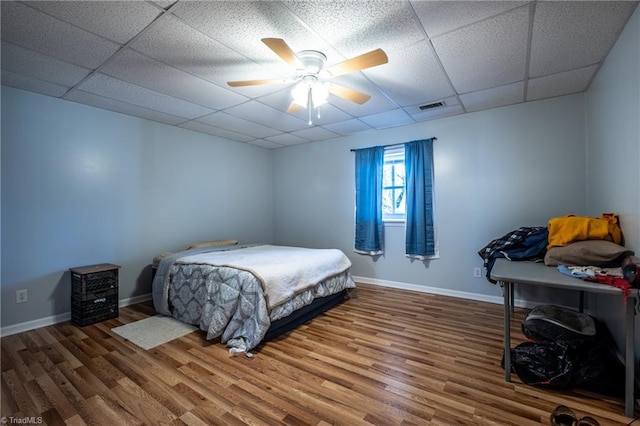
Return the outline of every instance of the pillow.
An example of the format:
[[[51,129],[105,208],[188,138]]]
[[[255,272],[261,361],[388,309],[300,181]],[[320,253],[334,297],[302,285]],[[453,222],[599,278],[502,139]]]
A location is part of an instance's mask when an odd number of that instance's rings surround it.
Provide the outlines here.
[[[550,266],[557,266],[561,264],[569,266],[605,266],[611,264],[625,256],[634,254],[634,252],[618,244],[604,240],[586,240],[572,243],[563,247],[553,247],[547,250],[544,260],[545,265]]]
[[[168,256],[172,254],[171,252],[162,252],[162,253],[154,257],[152,263],[152,267],[157,269],[161,260]]]
[[[180,251],[183,251],[198,248],[218,246],[229,245],[234,245],[238,244],[238,240],[214,240],[210,241],[195,243],[191,244],[185,247]]]

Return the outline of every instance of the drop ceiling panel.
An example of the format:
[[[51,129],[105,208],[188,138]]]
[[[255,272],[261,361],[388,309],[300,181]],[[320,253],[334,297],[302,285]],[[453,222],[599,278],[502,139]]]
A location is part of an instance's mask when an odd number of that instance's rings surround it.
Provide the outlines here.
[[[503,85],[524,79],[526,60],[528,33],[522,29],[528,28],[530,6],[524,6],[487,20],[474,24],[433,39],[433,44],[437,53],[457,92],[462,93],[470,92]]]
[[[361,117],[360,119],[367,124],[376,129],[381,129],[396,126],[400,123],[405,124],[410,124],[414,122],[411,116],[401,109],[395,109],[387,112]]]
[[[433,53],[427,41],[414,44],[403,49],[388,53],[389,63],[366,71],[367,76],[380,87],[384,87],[385,92],[401,106],[405,106],[420,103],[425,103],[455,94]]]
[[[388,53],[423,39],[424,35],[415,20],[407,3],[393,0],[386,1],[365,1],[351,2],[339,1],[299,2],[287,1],[285,5],[316,32],[321,35],[343,55],[346,59],[381,47]]]
[[[333,138],[339,136],[339,135],[319,126],[310,126],[302,130],[292,132],[293,135],[301,137],[310,141],[318,141]]]
[[[3,71],[1,80],[2,84],[8,86],[20,89],[48,95],[48,96],[59,97],[65,94],[70,88],[61,85],[44,81],[9,71]]]
[[[323,126],[327,129],[335,133],[342,135],[346,135],[355,133],[363,131],[372,130],[372,127],[357,119],[352,119],[344,121],[333,123]]]
[[[293,134],[289,133],[284,133],[278,135],[266,138],[266,140],[280,145],[287,146],[296,145],[310,142],[309,140]]]
[[[109,41],[71,25],[63,22],[27,6],[13,2],[2,2],[2,39],[24,47],[56,58],[63,61],[88,68],[95,69],[120,48],[118,44]]]
[[[259,139],[249,142],[249,144],[269,149],[272,149],[281,148],[283,145],[261,139]]]
[[[224,110],[229,114],[239,118],[258,123],[284,132],[288,132],[302,129],[308,126],[306,122],[294,116],[283,111],[278,110],[256,101],[249,101],[247,103]]]
[[[476,111],[504,106],[522,102],[524,97],[524,82],[518,82],[507,85],[460,95],[460,98],[467,112]]]
[[[423,25],[428,36],[432,38],[464,26],[472,24],[486,19],[527,3],[524,1],[418,1],[412,0],[411,4]]]
[[[179,126],[185,128],[199,132],[208,134],[235,141],[242,142],[248,142],[254,140],[255,138],[245,135],[212,126],[196,121],[190,121],[182,124]]]
[[[573,2],[569,1],[551,2],[537,2],[533,30],[533,35],[531,47],[531,66],[530,77],[537,77],[597,63],[603,59],[614,43],[620,32],[621,27],[627,21],[630,14],[636,6],[635,2],[623,1],[611,1]]]
[[[177,1],[175,0],[155,0],[152,2],[158,5],[164,9],[167,9]]]
[[[534,100],[584,91],[589,85],[598,66],[592,66],[537,78],[531,79],[528,82],[527,100]]]
[[[250,121],[245,120],[228,114],[224,112],[218,112],[199,118],[197,121],[217,127],[240,133],[258,138],[266,138],[281,133],[281,131]]]
[[[123,45],[148,25],[163,12],[155,5],[141,1],[95,1],[91,2],[83,1],[29,1],[30,6],[64,21]]]
[[[202,79],[147,57],[129,49],[123,49],[107,65],[102,68],[101,72],[131,83],[165,94],[214,109],[221,109],[240,104],[249,99]]]
[[[158,111],[148,109],[117,100],[78,90],[73,90],[63,98],[64,99],[120,113],[170,125],[176,125],[185,121],[185,118],[163,113]]]
[[[198,105],[138,86],[103,74],[98,73],[91,76],[77,87],[81,90],[135,105],[146,108],[177,116],[191,119],[211,113],[214,110]]]
[[[78,83],[89,74],[91,70],[58,60],[52,57],[6,42],[2,42],[1,46],[2,56],[2,69],[33,78],[70,87]]]

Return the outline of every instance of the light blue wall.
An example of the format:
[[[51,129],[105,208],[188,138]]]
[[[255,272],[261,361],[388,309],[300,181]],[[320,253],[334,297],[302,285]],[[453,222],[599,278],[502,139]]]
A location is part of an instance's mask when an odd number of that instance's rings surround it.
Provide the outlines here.
[[[274,154],[274,237],[279,244],[341,248],[353,262],[353,275],[388,284],[402,283],[450,292],[471,293],[475,296],[500,297],[501,290],[486,280],[473,277],[473,268],[482,264],[477,251],[491,240],[521,226],[546,226],[549,217],[570,214],[584,214],[586,210],[584,94],[569,96],[451,117],[439,120],[277,150]],[[412,261],[404,257],[404,227],[386,227],[385,232],[386,255],[377,260],[353,252],[354,226],[354,156],[350,149],[375,145],[399,143],[433,136],[439,138],[434,144],[437,228],[439,235],[440,259],[427,262]],[[526,298],[537,298],[538,294],[527,294]]]
[[[2,86],[2,217],[2,270],[1,275],[2,327],[70,312],[70,283],[67,268],[105,262],[120,264],[120,299],[150,293],[150,271],[148,266],[155,255],[191,242],[231,237],[244,242],[272,242],[272,153],[268,150],[53,98]],[[28,289],[29,301],[25,304],[15,304],[15,289]]]
[[[224,238],[303,246],[340,248],[352,259],[354,275],[385,284],[397,283],[483,299],[499,300],[500,289],[471,273],[482,262],[476,252],[490,240],[520,226],[545,225],[550,217],[568,214],[599,214],[602,210],[620,213],[628,245],[640,252],[640,201],[637,189],[640,182],[640,116],[638,79],[640,30],[637,10],[588,93],[556,98],[270,151],[110,112],[4,87],[2,91],[2,190],[1,209],[2,327],[70,312],[68,267],[109,261],[121,265],[121,299],[148,293],[148,265],[153,255],[196,240]],[[405,259],[403,227],[386,228],[386,255],[376,261],[353,252],[353,148],[401,142],[435,136],[436,208],[441,258],[425,263]],[[517,297],[534,301],[564,296],[526,290]],[[605,299],[598,304],[601,312],[615,323],[618,310]],[[15,305],[15,289],[29,288],[29,303]]]
[[[612,211],[619,214],[626,245],[640,256],[640,50],[640,8],[637,8],[588,91],[586,109],[587,125],[588,179],[588,207],[590,214],[597,215],[605,211]],[[622,327],[624,312],[624,306],[620,298],[600,296],[597,300],[597,316],[607,322],[613,331],[620,347],[623,341]],[[640,347],[640,338],[636,336],[636,360]],[[640,334],[640,327],[636,320],[636,334]]]

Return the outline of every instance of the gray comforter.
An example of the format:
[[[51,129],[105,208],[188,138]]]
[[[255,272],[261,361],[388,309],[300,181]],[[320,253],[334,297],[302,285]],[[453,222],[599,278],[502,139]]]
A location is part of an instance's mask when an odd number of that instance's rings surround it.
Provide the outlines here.
[[[327,296],[355,286],[349,272],[350,263],[344,254],[336,250],[339,256],[326,250],[318,250],[285,248],[295,250],[310,250],[310,256],[331,254],[335,264],[333,269],[320,268],[320,272],[307,277],[310,267],[296,262],[280,270],[291,270],[292,278],[286,278],[297,283],[305,279],[314,281],[298,288],[285,297],[269,291],[269,279],[286,280],[279,275],[273,275],[257,262],[247,260],[270,247],[257,245],[241,246],[236,245],[195,249],[174,254],[163,259],[160,263],[153,282],[153,298],[156,311],[187,323],[197,325],[207,333],[207,339],[221,338],[234,352],[249,351],[262,340],[272,321],[288,316],[293,311],[311,303],[315,298]],[[234,267],[229,256],[237,253],[245,260]],[[276,305],[269,305],[268,299],[279,301]]]

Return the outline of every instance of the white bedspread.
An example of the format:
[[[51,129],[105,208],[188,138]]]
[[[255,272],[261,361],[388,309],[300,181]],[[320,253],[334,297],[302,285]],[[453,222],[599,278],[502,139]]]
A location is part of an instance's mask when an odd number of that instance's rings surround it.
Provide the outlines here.
[[[273,308],[289,300],[298,293],[313,287],[320,282],[343,272],[350,267],[351,263],[341,250],[333,249],[313,249],[283,246],[261,245],[234,250],[204,253],[178,258],[177,263],[193,263],[232,267],[249,271],[261,280],[269,309]]]

